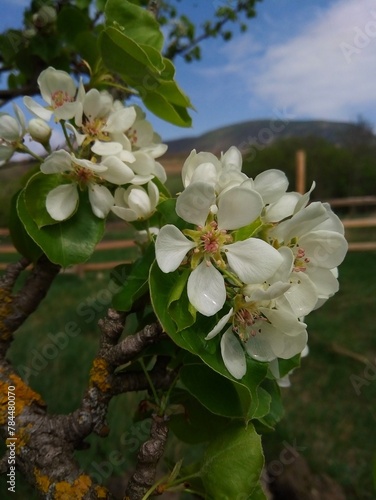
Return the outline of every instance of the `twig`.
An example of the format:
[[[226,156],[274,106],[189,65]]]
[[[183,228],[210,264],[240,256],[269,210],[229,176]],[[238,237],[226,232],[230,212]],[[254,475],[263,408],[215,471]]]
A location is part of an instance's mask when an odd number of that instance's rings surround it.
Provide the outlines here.
[[[332,350],[337,353],[346,356],[364,364],[368,364],[369,362],[368,358],[365,356],[358,353],[352,351],[334,342],[330,345],[332,345]]]
[[[147,491],[151,488],[155,481],[157,465],[164,452],[165,447],[168,435],[168,428],[165,416],[161,416],[153,415],[150,433],[150,439],[141,445],[138,455],[136,469],[131,478],[127,486],[125,497],[134,500],[141,500]]]

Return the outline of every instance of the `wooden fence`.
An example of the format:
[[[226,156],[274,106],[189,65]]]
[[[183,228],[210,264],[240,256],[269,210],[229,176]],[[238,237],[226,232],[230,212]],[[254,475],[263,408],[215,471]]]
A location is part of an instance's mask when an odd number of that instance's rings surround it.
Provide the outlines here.
[[[356,197],[327,200],[333,208],[346,207],[369,207],[376,206],[376,196],[368,196],[364,197]],[[358,218],[343,218],[342,221],[346,230],[376,228],[376,215]],[[87,271],[100,271],[110,269],[125,261],[107,261],[100,262],[86,263],[75,266],[70,270],[81,275]],[[108,239],[101,242],[95,247],[97,252],[120,249],[128,249],[136,246],[135,242],[129,239],[118,240],[120,239],[112,240]],[[349,251],[376,251],[376,241],[367,241],[355,242],[349,242]],[[9,243],[0,244],[0,254],[16,254],[17,252],[13,245]],[[120,226],[116,223],[111,223],[111,232],[124,231],[124,223]],[[0,237],[9,239],[9,231],[5,228],[0,228]],[[0,263],[0,270],[6,267],[7,263]]]

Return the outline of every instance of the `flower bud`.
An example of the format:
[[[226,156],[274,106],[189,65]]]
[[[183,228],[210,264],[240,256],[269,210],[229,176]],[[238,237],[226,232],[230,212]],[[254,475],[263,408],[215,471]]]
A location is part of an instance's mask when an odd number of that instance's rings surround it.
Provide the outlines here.
[[[48,143],[51,136],[52,130],[48,124],[43,120],[39,118],[34,118],[29,121],[29,132],[32,139],[44,145]]]

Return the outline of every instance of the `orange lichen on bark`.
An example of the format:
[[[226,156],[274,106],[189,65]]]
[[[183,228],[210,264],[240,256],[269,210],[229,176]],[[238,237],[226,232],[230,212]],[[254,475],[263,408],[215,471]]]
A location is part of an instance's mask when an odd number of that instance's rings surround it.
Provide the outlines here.
[[[20,377],[15,374],[10,374],[7,381],[0,380],[0,426],[6,423],[8,415],[8,388],[13,385],[15,389],[11,392],[14,396],[15,404],[14,418],[21,414],[25,407],[25,406],[29,406],[34,402],[42,406],[46,406],[40,395],[34,391],[27,385],[23,381]]]
[[[107,489],[101,486],[96,486],[95,488],[95,492],[97,496],[98,499],[107,499],[109,495]]]
[[[51,481],[48,476],[41,474],[41,473],[40,469],[34,468],[34,475],[36,483],[38,489],[44,493],[47,493],[51,485]]]
[[[92,480],[88,475],[82,474],[71,484],[65,481],[60,482],[55,484],[54,500],[70,500],[74,498],[76,500],[82,500],[89,491],[92,485]]]
[[[106,392],[111,389],[111,384],[109,383],[109,379],[110,375],[108,369],[108,364],[102,357],[94,359],[92,368],[90,374],[90,386],[97,386],[102,392]]]

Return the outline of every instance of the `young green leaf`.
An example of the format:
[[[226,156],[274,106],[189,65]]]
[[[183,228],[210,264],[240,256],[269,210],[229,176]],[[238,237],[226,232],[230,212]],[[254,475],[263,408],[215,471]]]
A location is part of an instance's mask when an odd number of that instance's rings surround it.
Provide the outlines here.
[[[208,447],[205,454],[200,474],[202,480],[208,497],[218,500],[240,499],[249,499],[258,486],[264,462],[260,436],[256,432],[252,424],[248,424],[246,427],[239,425],[234,425],[227,429],[211,442]]]

